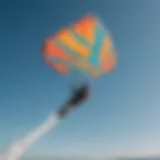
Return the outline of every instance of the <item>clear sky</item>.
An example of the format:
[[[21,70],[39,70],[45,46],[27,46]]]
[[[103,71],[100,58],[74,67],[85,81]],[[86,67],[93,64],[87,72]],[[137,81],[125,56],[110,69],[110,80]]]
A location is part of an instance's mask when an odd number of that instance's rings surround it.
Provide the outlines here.
[[[43,41],[48,35],[54,32],[60,27],[71,23],[78,18],[89,12],[93,13],[99,16],[112,33],[117,50],[118,62],[115,69],[111,72],[96,80],[92,81],[92,97],[90,101],[71,114],[54,129],[49,133],[38,141],[25,155],[58,155],[56,156],[92,153],[97,154],[102,153],[122,151],[126,153],[131,150],[156,151],[160,148],[160,70],[160,1],[158,0],[72,0],[41,0],[35,1],[29,0],[25,1],[17,0],[11,1],[0,1],[0,148],[6,148],[13,138],[21,136],[27,131],[41,123],[50,113],[55,111],[64,101],[67,96],[68,90],[68,81],[62,76],[52,70],[44,61],[41,55],[40,49]]]

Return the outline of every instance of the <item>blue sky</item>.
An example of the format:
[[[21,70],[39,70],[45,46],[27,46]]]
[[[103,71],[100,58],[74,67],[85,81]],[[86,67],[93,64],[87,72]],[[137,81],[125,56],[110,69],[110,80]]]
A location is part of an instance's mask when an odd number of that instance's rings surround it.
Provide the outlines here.
[[[6,148],[9,143],[13,138],[21,136],[27,131],[41,123],[47,117],[49,113],[56,111],[66,98],[68,91],[68,82],[65,77],[55,72],[45,64],[40,51],[44,39],[50,34],[54,32],[60,27],[72,23],[73,21],[89,12],[93,13],[99,16],[112,33],[117,50],[117,64],[115,69],[111,72],[91,82],[92,92],[92,97],[90,101],[71,114],[54,129],[34,145],[25,155],[58,155],[56,156],[92,153],[97,153],[112,151],[141,150],[157,150],[160,146],[160,131],[159,127],[160,119],[160,77],[159,73],[160,63],[160,25],[159,12],[160,1],[142,0],[137,1],[125,0],[118,1],[114,0],[69,0],[65,2],[61,0],[35,1],[28,0],[23,2],[19,0],[11,1],[0,1],[0,58],[0,148]]]

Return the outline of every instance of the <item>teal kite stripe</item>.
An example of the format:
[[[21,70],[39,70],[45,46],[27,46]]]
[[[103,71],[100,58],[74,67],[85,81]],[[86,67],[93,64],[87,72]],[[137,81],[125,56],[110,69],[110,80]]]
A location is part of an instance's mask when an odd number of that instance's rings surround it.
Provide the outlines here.
[[[95,41],[91,50],[90,56],[89,59],[90,63],[95,67],[98,67],[99,65],[99,53],[102,45],[102,41],[103,42],[106,35],[105,31],[103,30],[99,24],[96,24],[95,33]]]
[[[71,33],[72,35],[78,42],[86,47],[90,48],[91,46],[88,41],[84,39],[81,35],[77,33],[73,30],[71,30]]]
[[[50,58],[53,64],[54,63],[59,63],[64,65],[68,67],[71,67],[71,64],[65,60],[61,59],[57,57],[51,56],[51,58]]]
[[[73,51],[68,47],[60,41],[58,40],[54,40],[53,42],[61,48],[63,49],[72,56],[78,59],[79,59],[79,61],[83,60],[84,59],[83,56],[82,56],[78,54]],[[76,66],[71,64],[71,63],[57,57],[51,57],[53,58],[53,62],[59,62],[69,67],[73,68],[77,68]],[[78,68],[79,72],[80,71],[86,74],[90,74],[88,70],[86,69]]]
[[[64,51],[68,53],[72,56],[79,59],[83,59],[83,57],[79,54],[75,52],[72,50],[62,42],[61,41],[57,39],[58,40],[54,40],[54,43],[64,50]]]
[[[78,72],[82,72],[84,75],[88,75],[91,73],[87,70],[89,69],[84,69],[80,68],[75,65],[71,63],[66,60],[61,59],[57,57],[51,56],[50,58],[52,63],[57,63],[62,64],[68,67],[69,69],[69,70]]]

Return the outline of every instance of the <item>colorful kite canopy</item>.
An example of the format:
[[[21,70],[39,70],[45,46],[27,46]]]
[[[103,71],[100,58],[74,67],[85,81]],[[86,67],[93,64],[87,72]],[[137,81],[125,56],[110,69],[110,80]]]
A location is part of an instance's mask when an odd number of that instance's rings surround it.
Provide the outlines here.
[[[46,60],[53,68],[62,73],[65,73],[75,68],[79,71],[83,71],[87,73],[92,76],[97,76],[105,72],[110,71],[114,67],[115,63],[115,49],[112,43],[112,39],[109,33],[105,30],[103,26],[98,19],[94,16],[89,15],[82,18],[68,27],[61,29],[46,39],[43,45],[42,50],[44,57]]]

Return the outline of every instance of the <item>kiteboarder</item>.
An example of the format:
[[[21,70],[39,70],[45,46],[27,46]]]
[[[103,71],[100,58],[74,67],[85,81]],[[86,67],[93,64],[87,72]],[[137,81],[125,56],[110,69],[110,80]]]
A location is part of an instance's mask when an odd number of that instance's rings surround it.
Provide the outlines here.
[[[89,95],[89,86],[86,84],[83,85],[79,88],[75,89],[75,92],[74,90],[73,95],[68,102],[68,104],[73,105],[77,105],[83,101],[87,99],[88,99]]]
[[[59,111],[59,115],[63,117],[64,116],[67,114],[70,109],[77,107],[77,105],[78,105],[89,98],[89,86],[86,84],[85,84],[80,87],[76,89],[75,90],[72,96]]]

